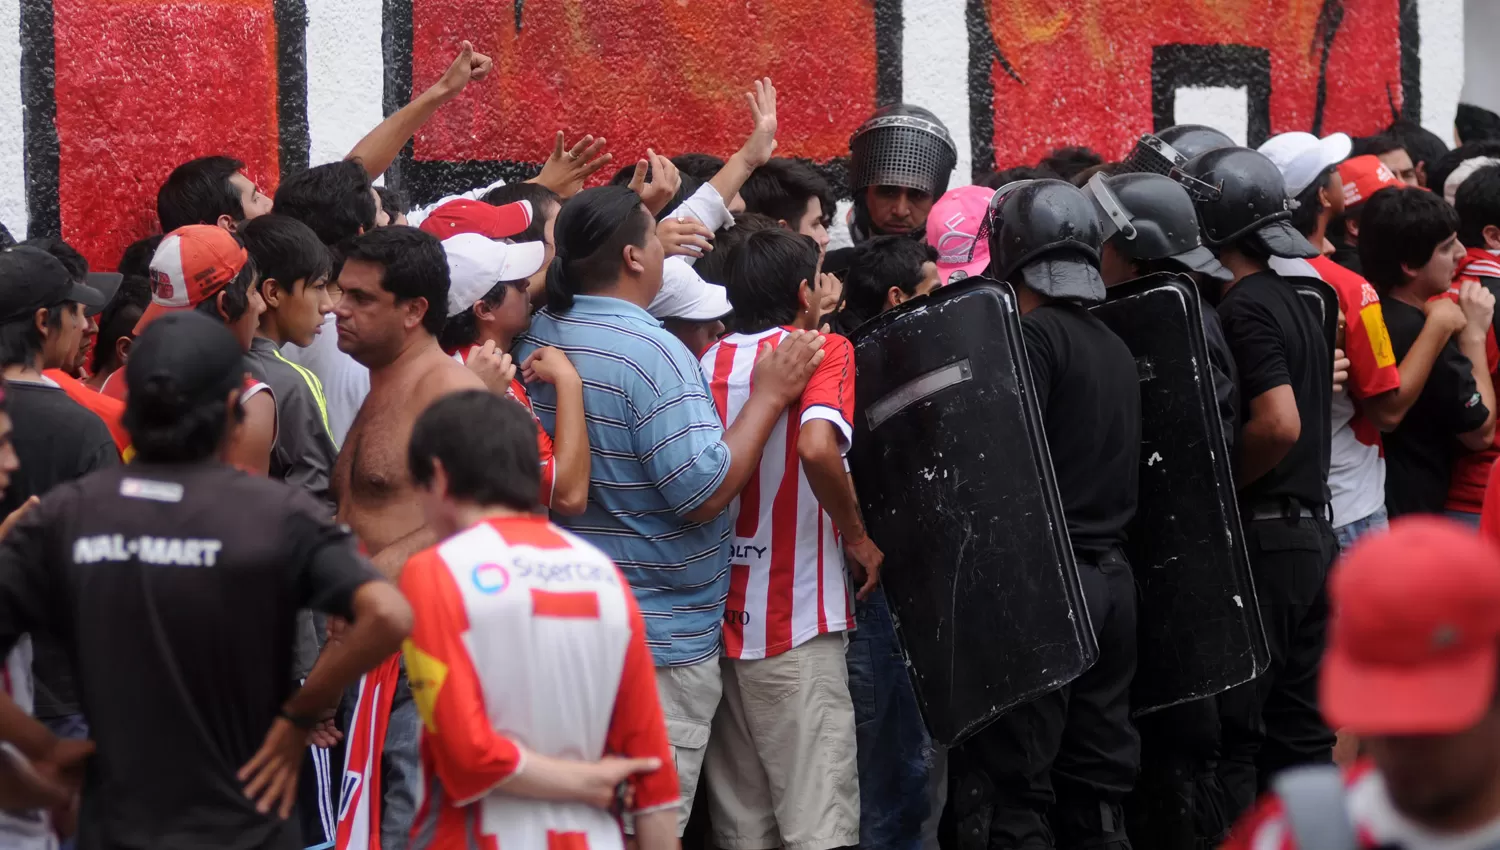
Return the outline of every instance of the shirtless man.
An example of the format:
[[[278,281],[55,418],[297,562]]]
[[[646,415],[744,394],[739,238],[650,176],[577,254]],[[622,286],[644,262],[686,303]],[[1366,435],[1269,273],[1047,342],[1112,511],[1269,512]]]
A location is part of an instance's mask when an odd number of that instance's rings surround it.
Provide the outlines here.
[[[343,294],[336,308],[338,347],[370,370],[371,388],[346,437],[334,469],[332,487],[338,506],[338,519],[352,528],[378,567],[393,580],[407,559],[436,541],[424,524],[422,511],[406,469],[407,445],[414,421],[433,400],[453,391],[486,388],[476,374],[443,353],[436,340],[445,318],[449,280],[445,255],[438,239],[411,227],[378,228],[353,240],[338,280]]]
[[[338,503],[337,519],[351,527],[377,567],[394,580],[408,558],[438,541],[425,522],[419,498],[407,470],[408,443],[415,420],[437,398],[456,391],[486,388],[482,378],[441,351],[436,338],[444,323],[450,282],[446,257],[438,239],[414,228],[399,226],[373,229],[350,242],[338,281],[343,294],[336,306],[338,348],[370,370],[370,390],[347,434],[333,471],[330,491]],[[365,676],[349,730],[337,842],[338,850],[405,849],[416,803],[418,718],[397,655]],[[375,740],[372,732],[386,722],[384,741]]]

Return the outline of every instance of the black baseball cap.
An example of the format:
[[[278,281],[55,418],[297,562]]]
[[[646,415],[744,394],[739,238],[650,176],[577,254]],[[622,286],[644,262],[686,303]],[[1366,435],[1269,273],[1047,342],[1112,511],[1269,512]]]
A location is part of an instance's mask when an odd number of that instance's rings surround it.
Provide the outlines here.
[[[31,317],[39,309],[55,307],[67,302],[76,302],[90,308],[103,306],[107,299],[99,292],[86,285],[75,282],[64,265],[49,253],[38,248],[17,245],[0,251],[0,324],[6,324]]]
[[[166,314],[146,327],[133,344],[125,370],[127,389],[127,419],[173,419],[201,406],[223,401],[243,383],[245,372],[244,351],[227,326],[196,311],[180,311]],[[151,404],[151,410],[139,409],[143,404]]]
[[[84,281],[84,285],[100,294],[102,301],[98,306],[86,305],[85,315],[96,316],[102,313],[109,301],[113,299],[124,279],[124,275],[117,272],[89,272]]]

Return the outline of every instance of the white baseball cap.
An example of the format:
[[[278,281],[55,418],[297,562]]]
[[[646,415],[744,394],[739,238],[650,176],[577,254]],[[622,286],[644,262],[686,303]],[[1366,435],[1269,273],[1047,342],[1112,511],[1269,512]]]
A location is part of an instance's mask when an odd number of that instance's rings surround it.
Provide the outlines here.
[[[1352,141],[1346,133],[1335,133],[1321,139],[1307,132],[1288,132],[1271,137],[1258,148],[1259,152],[1271,160],[1284,175],[1288,197],[1296,197],[1310,187],[1328,168],[1346,160],[1352,151]]]
[[[545,257],[545,244],[539,241],[516,243],[496,241],[477,233],[462,233],[442,241],[451,277],[446,316],[453,317],[469,309],[500,282],[525,280],[542,268]]]
[[[647,308],[648,313],[658,319],[674,318],[690,321],[710,321],[722,318],[733,310],[724,287],[707,282],[689,265],[679,257],[671,257],[664,263],[661,289]]]

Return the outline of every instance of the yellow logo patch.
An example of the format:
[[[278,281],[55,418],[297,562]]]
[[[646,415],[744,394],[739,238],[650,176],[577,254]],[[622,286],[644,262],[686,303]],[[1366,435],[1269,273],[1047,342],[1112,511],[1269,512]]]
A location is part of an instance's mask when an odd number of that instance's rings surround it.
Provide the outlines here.
[[[448,666],[437,658],[423,651],[411,639],[403,641],[403,650],[408,678],[414,701],[428,733],[436,734],[435,705],[448,673]]]
[[[1396,361],[1380,303],[1376,302],[1364,307],[1360,312],[1360,319],[1364,327],[1377,367],[1383,368],[1394,365]]]

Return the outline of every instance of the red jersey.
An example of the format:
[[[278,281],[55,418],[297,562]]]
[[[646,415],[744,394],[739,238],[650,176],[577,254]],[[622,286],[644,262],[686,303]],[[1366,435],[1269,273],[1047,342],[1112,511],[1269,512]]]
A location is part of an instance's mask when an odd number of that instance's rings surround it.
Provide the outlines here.
[[[1365,278],[1324,256],[1307,260],[1337,293],[1346,324],[1343,349],[1350,362],[1348,389],[1355,401],[1399,389],[1400,375],[1377,291]],[[1356,413],[1351,423],[1362,443],[1374,446],[1380,445],[1379,433],[1359,411],[1356,403]]]
[[[1481,513],[1491,469],[1500,453],[1500,448],[1493,446],[1478,452],[1461,451],[1455,460],[1445,509],[1474,513]],[[1447,296],[1457,300],[1459,287],[1464,281],[1492,278],[1500,282],[1500,262],[1495,255],[1484,249],[1470,247],[1455,271],[1454,286]],[[1500,353],[1492,325],[1486,335],[1486,358],[1492,380],[1500,384]]]
[[[133,455],[131,439],[122,422],[124,407],[123,401],[106,396],[59,369],[47,369],[42,374],[58,384],[70,398],[97,415],[108,428],[123,459],[128,462]]]
[[[797,447],[801,427],[814,420],[831,422],[839,434],[842,450],[847,451],[852,434],[855,371],[852,345],[842,336],[826,335],[825,358],[814,373],[799,400],[782,413],[772,431],[758,467],[728,512],[733,528],[730,585],[724,630],[724,653],[734,659],[759,659],[783,653],[821,634],[848,630],[855,626],[840,537],[810,489]],[[726,429],[736,420],[750,394],[754,366],[760,344],[777,345],[790,330],[776,327],[756,334],[730,334],[711,346],[701,359],[714,403]]]
[[[1500,821],[1493,821],[1465,834],[1438,833],[1413,822],[1396,810],[1387,793],[1383,779],[1373,763],[1364,760],[1345,774],[1345,804],[1361,848],[1399,847],[1405,850],[1455,850],[1493,847],[1500,839]],[[1269,795],[1238,824],[1223,850],[1319,850],[1298,846],[1280,800]]]
[[[412,850],[466,850],[470,848],[560,847],[577,850],[624,847],[620,827],[610,812],[579,803],[545,802],[506,795],[504,781],[526,768],[521,748],[557,758],[593,761],[607,755],[661,758],[662,768],[633,780],[635,814],[679,806],[679,787],[641,614],[626,581],[605,554],[540,517],[491,518],[412,557],[401,572],[400,587],[415,611],[414,631],[402,647],[414,700],[423,721],[420,746],[425,789],[412,829]]]
[[[555,469],[554,445],[553,441],[537,418],[526,390],[519,379],[513,379],[507,391],[507,396],[521,404],[531,416],[537,430],[537,437],[541,466],[541,504],[550,506],[553,492]],[[453,357],[461,363],[467,363],[468,356],[482,346],[473,345],[454,353]]]

